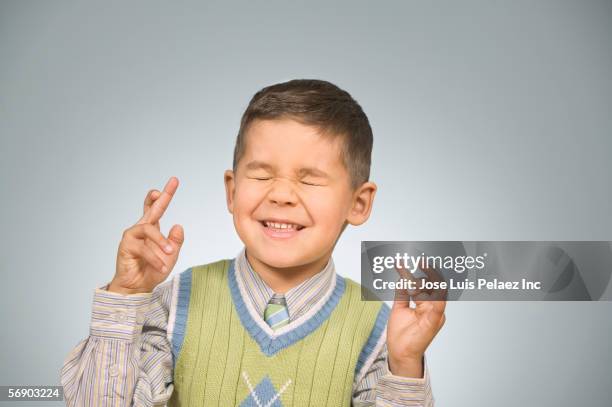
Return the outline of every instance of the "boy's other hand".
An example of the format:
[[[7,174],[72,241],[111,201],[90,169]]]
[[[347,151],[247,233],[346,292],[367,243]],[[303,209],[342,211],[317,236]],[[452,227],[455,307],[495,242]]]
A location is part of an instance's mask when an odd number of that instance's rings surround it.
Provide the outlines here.
[[[150,190],[145,198],[143,215],[137,223],[124,231],[118,250],[116,265],[116,274],[108,287],[108,291],[130,294],[151,292],[157,285],[166,279],[176,263],[180,249],[184,241],[184,232],[181,225],[174,225],[170,230],[167,238],[161,233],[159,221],[167,208],[179,184],[177,177],[171,177],[161,193],[157,190]]]
[[[412,291],[404,290],[397,290],[395,298],[388,321],[387,335],[388,362],[391,373],[398,376],[417,378],[424,376],[422,359],[426,349],[445,322],[444,312],[446,303],[447,289],[434,289],[429,291],[418,288]],[[419,288],[423,279],[416,279],[411,273],[406,270],[398,268],[398,272],[402,278],[416,281]],[[435,269],[422,269],[431,281],[441,281],[441,277]],[[415,302],[416,308],[410,307],[410,299]]]

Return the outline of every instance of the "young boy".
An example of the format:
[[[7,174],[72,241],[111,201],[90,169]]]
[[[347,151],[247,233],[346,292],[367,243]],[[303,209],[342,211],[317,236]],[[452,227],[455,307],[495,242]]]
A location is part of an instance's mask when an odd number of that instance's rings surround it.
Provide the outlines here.
[[[176,263],[185,236],[181,225],[173,225],[166,239],[160,231],[160,219],[178,187],[178,179],[171,177],[162,191],[152,190],[146,195],[143,218],[124,232],[118,251],[116,273],[109,286],[95,290],[90,335],[71,352],[62,368],[62,382],[68,406],[137,406],[168,405],[177,406],[249,406],[434,405],[424,353],[444,322],[444,301],[416,301],[416,309],[398,298],[391,309],[381,301],[362,301],[359,284],[336,273],[331,255],[335,245],[346,225],[360,225],[369,218],[377,185],[368,181],[373,135],[366,115],[351,95],[328,82],[317,80],[295,80],[266,87],[255,94],[243,115],[234,152],[233,169],[225,172],[226,201],[237,232],[245,246],[236,257],[190,268],[162,284]]]

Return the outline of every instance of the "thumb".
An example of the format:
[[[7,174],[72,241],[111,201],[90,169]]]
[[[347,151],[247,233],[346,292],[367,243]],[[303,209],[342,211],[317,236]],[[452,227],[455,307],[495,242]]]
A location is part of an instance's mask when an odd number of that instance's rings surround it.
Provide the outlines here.
[[[179,248],[181,247],[184,241],[184,231],[181,225],[177,224],[175,224],[170,230],[168,236],[168,240],[169,240],[175,243]]]

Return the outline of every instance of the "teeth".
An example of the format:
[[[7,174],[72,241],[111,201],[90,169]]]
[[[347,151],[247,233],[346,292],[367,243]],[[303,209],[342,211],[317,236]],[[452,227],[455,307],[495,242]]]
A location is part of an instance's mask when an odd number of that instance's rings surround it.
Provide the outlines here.
[[[281,223],[265,221],[266,226],[278,229],[298,229],[298,225],[293,224]]]

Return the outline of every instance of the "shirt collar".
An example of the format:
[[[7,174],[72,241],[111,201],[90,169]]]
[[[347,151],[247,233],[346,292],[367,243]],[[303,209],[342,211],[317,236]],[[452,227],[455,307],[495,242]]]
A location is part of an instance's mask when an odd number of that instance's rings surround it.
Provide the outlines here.
[[[321,271],[298,285],[292,288],[284,294],[287,305],[290,321],[293,321],[305,313],[317,303],[324,295],[332,283],[335,269],[332,257]],[[236,277],[241,280],[246,290],[248,299],[246,298],[257,312],[257,314],[263,317],[265,308],[274,292],[261,278],[253,269],[246,257],[246,247],[244,247],[236,257]]]

